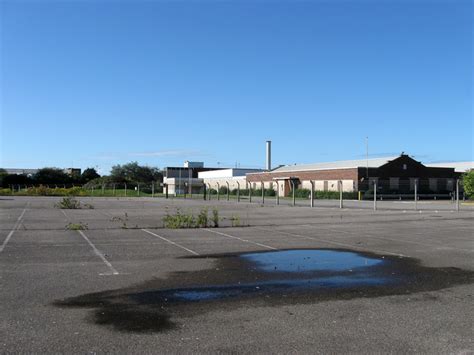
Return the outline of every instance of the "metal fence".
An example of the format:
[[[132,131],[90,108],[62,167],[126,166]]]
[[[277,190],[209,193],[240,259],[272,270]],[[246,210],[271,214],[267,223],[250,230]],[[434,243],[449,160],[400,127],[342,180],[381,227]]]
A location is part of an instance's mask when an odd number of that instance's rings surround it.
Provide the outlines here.
[[[259,189],[253,188],[251,183],[233,190],[229,188],[229,183],[223,186],[211,186],[211,184],[182,184],[176,186],[157,182],[140,182],[112,183],[77,185],[69,184],[61,184],[34,186],[24,185],[13,185],[8,189],[3,189],[1,194],[24,195],[76,196],[131,197],[160,197],[168,199],[178,198],[189,199],[199,199],[207,201],[228,201],[267,204],[316,207],[315,206],[344,208],[349,207],[359,207],[377,209],[381,206],[385,208],[390,205],[386,201],[399,201],[405,203],[403,207],[418,210],[421,202],[430,201],[450,201],[445,206],[452,210],[460,210],[461,201],[466,200],[462,179],[449,181],[441,186],[431,181],[414,179],[406,182],[382,181],[371,179],[366,185],[366,190],[356,193],[344,191],[343,181],[339,181],[328,191],[316,191],[314,182],[311,182],[312,189],[298,189],[295,183],[288,196],[280,196],[280,190],[266,189],[262,183]],[[322,199],[318,196],[327,196]]]

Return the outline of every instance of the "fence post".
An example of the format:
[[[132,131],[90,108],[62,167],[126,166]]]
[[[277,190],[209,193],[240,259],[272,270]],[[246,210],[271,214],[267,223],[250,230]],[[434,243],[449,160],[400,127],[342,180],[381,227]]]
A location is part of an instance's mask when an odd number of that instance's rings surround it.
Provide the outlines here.
[[[169,190],[167,182],[164,186],[165,186],[165,198],[168,199],[169,197]]]
[[[377,209],[377,183],[374,179],[373,183],[374,187],[374,203],[373,208],[375,212]]]
[[[339,207],[341,210],[343,207],[343,184],[342,180],[339,180],[338,182],[339,184],[340,189],[339,187],[340,194]]]
[[[264,204],[265,200],[265,196],[264,198],[265,194],[264,183],[262,180],[261,184],[262,194],[262,204]]]
[[[237,202],[240,202],[240,184],[237,180],[237,187],[238,185],[237,192]]]
[[[203,187],[203,200],[205,201],[207,200],[207,196],[206,185],[204,182]]]
[[[105,190],[105,184],[102,184],[102,196],[104,196]]]
[[[276,184],[277,184],[276,187],[277,185],[276,198],[276,205],[279,205],[279,182],[277,179]]]
[[[127,185],[128,184],[124,183],[125,187],[125,198],[127,195]]]
[[[249,203],[253,202],[252,201],[252,186],[250,182],[249,184]]]
[[[418,179],[415,179],[414,184],[414,200],[415,212],[417,209],[418,192]]]
[[[219,182],[216,182],[217,186],[217,200],[220,200],[220,186]]]
[[[208,188],[208,190],[209,202],[211,199],[211,187],[210,183],[207,184]]]
[[[226,181],[227,189],[227,201],[229,201],[230,197],[230,188],[229,183],[230,182]]]
[[[456,211],[458,211],[459,213],[460,208],[459,191],[459,182],[460,182],[458,178],[456,181]]]
[[[292,205],[295,206],[295,184],[293,179],[289,180],[291,181],[292,187],[293,202]]]
[[[152,181],[152,198],[154,198],[154,189],[155,185],[154,181]]]
[[[310,203],[310,207],[313,208],[314,206],[314,181],[312,180],[310,180],[311,187],[310,198],[311,202]]]

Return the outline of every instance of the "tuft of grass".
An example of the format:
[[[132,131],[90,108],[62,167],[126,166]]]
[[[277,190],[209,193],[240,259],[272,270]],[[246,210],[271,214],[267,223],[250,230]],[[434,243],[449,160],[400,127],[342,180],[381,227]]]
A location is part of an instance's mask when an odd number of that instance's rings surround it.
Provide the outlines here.
[[[177,229],[182,228],[204,228],[209,226],[208,208],[202,208],[196,218],[192,213],[187,213],[183,212],[179,207],[174,214],[170,214],[167,209],[166,214],[163,220],[163,224],[165,228]],[[217,209],[214,209],[212,219],[214,227],[218,227],[218,222],[219,218]]]
[[[55,205],[56,208],[63,209],[80,209],[81,207],[80,202],[75,199],[76,198],[70,197],[64,197],[61,201],[56,204]]]
[[[196,223],[198,227],[205,228],[208,226],[208,209],[206,208],[202,208],[197,217]]]
[[[70,223],[67,225],[66,226],[66,230],[86,230],[88,229],[88,225],[84,223],[80,222],[78,223]]]
[[[183,213],[179,207],[174,215],[167,213],[163,220],[165,228],[177,229],[180,228],[196,228],[196,219],[192,214],[188,213]]]
[[[232,227],[239,227],[241,224],[240,216],[236,215],[234,215],[231,217]]]
[[[219,212],[217,208],[213,208],[212,213],[212,221],[214,225],[215,228],[218,228],[219,226]]]

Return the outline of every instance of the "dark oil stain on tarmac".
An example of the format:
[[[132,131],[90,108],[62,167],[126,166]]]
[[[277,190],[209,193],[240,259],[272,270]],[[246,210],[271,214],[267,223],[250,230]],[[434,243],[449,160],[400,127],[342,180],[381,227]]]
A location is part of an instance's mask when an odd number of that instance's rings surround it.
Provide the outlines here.
[[[171,320],[171,316],[186,318],[204,312],[220,309],[231,309],[244,306],[261,306],[303,303],[311,303],[319,301],[404,294],[438,290],[460,284],[472,283],[474,279],[474,272],[453,268],[432,268],[424,267],[415,259],[381,255],[338,249],[298,249],[272,251],[187,257],[193,259],[211,258],[215,260],[214,267],[207,270],[173,273],[166,279],[156,279],[124,289],[88,294],[54,302],[55,306],[92,309],[91,321],[97,324],[108,326],[120,331],[135,332],[155,332],[175,329],[177,325]]]

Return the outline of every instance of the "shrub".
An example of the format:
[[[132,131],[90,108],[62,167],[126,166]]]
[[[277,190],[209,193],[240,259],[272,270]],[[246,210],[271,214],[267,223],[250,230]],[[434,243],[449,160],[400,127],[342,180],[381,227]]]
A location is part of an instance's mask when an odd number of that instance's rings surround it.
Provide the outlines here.
[[[169,214],[168,211],[163,219],[163,224],[165,228],[177,229],[182,228],[203,228],[208,227],[209,223],[208,212],[207,208],[202,208],[196,218],[192,213],[183,213],[179,207],[174,214]],[[215,227],[219,227],[219,217],[218,210],[214,207],[212,217],[212,221]]]
[[[227,190],[227,186],[221,186],[219,189],[219,194],[223,195],[227,194],[228,188]]]
[[[87,194],[87,192],[81,187],[71,187],[73,188],[66,189],[66,194],[69,196],[86,196]]]
[[[61,201],[56,204],[55,205],[56,208],[63,209],[80,209],[81,207],[80,202],[76,200],[72,197],[64,197]]]
[[[84,230],[88,229],[88,225],[81,222],[78,223],[69,223],[66,227],[67,230]]]
[[[236,215],[231,217],[232,227],[239,227],[240,225],[240,216]]]
[[[466,196],[471,199],[472,198],[474,198],[474,170],[471,170],[463,175],[463,185]]]
[[[215,228],[219,227],[219,213],[217,209],[215,207],[212,212],[212,220]]]
[[[295,192],[295,197],[300,198],[310,198],[310,193],[312,192],[308,189],[296,189]],[[292,197],[292,192],[291,195]]]
[[[10,195],[12,194],[12,190],[8,188],[1,188],[0,191],[0,195]]]
[[[196,223],[198,227],[200,227],[204,228],[208,226],[208,210],[207,208],[203,208],[203,210],[202,208],[199,214],[198,214]]]
[[[181,209],[178,208],[175,215],[171,215],[167,213],[165,217],[164,216],[163,221],[165,228],[177,229],[180,228],[195,228],[196,226],[196,222],[195,217],[191,214],[187,213],[189,214],[182,213]]]

